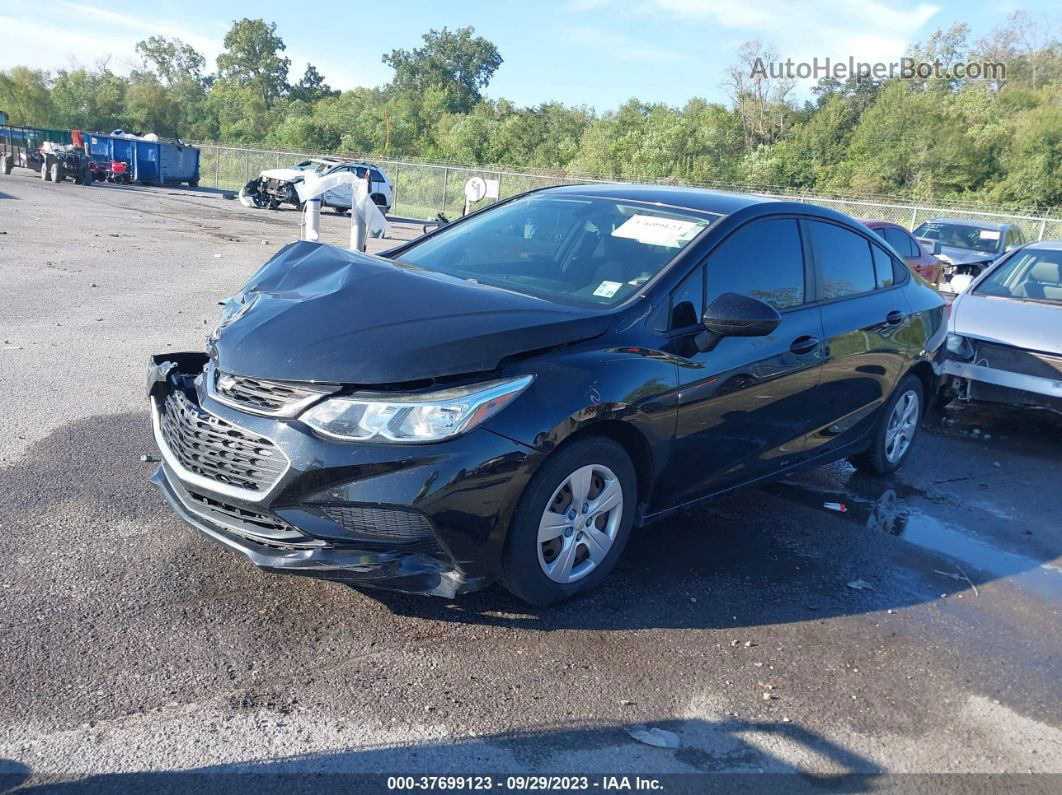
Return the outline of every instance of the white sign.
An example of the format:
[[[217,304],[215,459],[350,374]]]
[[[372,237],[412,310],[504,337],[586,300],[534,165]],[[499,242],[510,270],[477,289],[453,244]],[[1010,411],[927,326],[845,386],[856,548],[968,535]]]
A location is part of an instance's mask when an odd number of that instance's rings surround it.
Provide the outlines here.
[[[480,177],[472,177],[466,183],[464,190],[466,199],[471,203],[477,202],[484,198],[487,194],[487,185],[485,180]]]
[[[634,215],[612,232],[612,236],[633,239],[645,244],[678,248],[696,236],[706,224],[701,222],[683,220],[658,216],[642,215]]]

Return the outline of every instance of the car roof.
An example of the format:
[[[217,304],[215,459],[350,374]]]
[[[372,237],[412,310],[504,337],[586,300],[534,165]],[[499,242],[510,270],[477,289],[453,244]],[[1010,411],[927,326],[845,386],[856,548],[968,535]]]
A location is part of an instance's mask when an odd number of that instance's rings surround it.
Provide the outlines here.
[[[960,219],[944,217],[933,217],[922,223],[944,223],[988,229],[1001,230],[1008,227],[1013,226],[1013,224],[999,223],[987,221],[981,221],[966,219]]]
[[[751,205],[772,203],[776,200],[752,195],[689,187],[616,183],[593,183],[556,186],[544,189],[550,193],[624,199],[649,203],[656,203],[722,215],[728,215]]]
[[[1026,245],[1023,249],[1058,251],[1062,251],[1062,241],[1052,240],[1041,240]]]
[[[884,228],[886,227],[899,229],[906,232],[908,230],[901,225],[890,221],[880,220],[863,220],[860,222],[869,228]]]

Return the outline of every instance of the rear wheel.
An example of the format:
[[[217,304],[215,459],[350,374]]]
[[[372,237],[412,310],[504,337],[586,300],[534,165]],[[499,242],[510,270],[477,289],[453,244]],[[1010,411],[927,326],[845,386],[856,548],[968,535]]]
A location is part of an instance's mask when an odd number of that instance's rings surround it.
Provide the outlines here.
[[[40,175],[43,181],[51,181],[51,175],[50,171],[51,163],[49,158],[45,158],[41,164]]]
[[[924,394],[921,380],[916,375],[910,374],[902,379],[886,404],[874,433],[874,438],[870,448],[850,459],[853,465],[861,471],[879,475],[888,474],[898,469],[909,455],[923,416]]]
[[[622,447],[608,438],[585,438],[566,446],[548,458],[528,484],[511,522],[502,561],[502,579],[508,590],[525,601],[538,606],[544,606],[568,599],[599,584],[614,567],[628,539],[635,516],[637,481],[633,464]]]
[[[49,170],[50,176],[50,180],[55,183],[59,183],[63,181],[65,177],[65,171],[63,165],[60,161],[56,160],[52,162]]]

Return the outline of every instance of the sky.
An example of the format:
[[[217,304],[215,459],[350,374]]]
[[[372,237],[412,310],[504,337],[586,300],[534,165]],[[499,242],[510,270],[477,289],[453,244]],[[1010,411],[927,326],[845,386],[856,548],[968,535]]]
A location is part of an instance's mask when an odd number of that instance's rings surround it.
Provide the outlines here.
[[[309,59],[336,89],[386,84],[392,71],[381,62],[381,54],[396,48],[414,48],[430,28],[470,26],[497,45],[504,61],[485,93],[529,106],[552,100],[607,111],[632,98],[681,105],[694,96],[725,102],[724,74],[742,43],[756,38],[776,48],[781,60],[810,61],[811,57],[889,62],[899,60],[908,44],[926,39],[935,30],[965,20],[976,38],[987,33],[1020,8],[1056,29],[1062,17],[1062,0],[980,3],[952,0],[921,2],[909,0],[760,0],[745,3],[722,0],[458,0],[407,0],[394,4],[358,0],[348,3],[237,2],[112,0],[104,5],[81,0],[57,0],[39,5],[14,2],[0,6],[0,69],[19,64],[51,70],[95,63],[106,56],[113,70],[125,73],[136,63],[134,43],[151,35],[177,36],[201,51],[212,69],[227,29],[238,17],[259,17],[275,22],[292,61],[290,80],[296,82]],[[805,96],[809,83],[797,88]]]

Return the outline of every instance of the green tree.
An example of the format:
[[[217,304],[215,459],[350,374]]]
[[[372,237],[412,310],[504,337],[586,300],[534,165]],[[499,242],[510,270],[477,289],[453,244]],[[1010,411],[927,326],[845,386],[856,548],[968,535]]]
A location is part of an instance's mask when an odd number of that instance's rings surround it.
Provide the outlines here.
[[[153,36],[145,40],[138,42],[135,47],[137,53],[143,58],[147,71],[152,71],[163,81],[170,86],[187,82],[204,83],[205,58],[191,46],[176,38],[168,38],[160,36]]]
[[[223,42],[225,50],[217,59],[220,80],[250,92],[269,110],[289,89],[287,82],[290,60],[280,54],[287,48],[282,39],[276,35],[276,24],[257,19],[245,18],[236,22],[226,35]]]
[[[445,27],[441,30],[431,30],[423,36],[424,46],[412,50],[396,49],[382,56],[383,62],[394,69],[395,74],[391,85],[395,92],[422,91],[429,88],[442,88],[448,96],[448,111],[456,113],[468,112],[482,99],[481,90],[486,87],[503,60],[496,46],[485,38],[474,36],[474,27],[464,27],[451,32]]]
[[[46,125],[54,123],[55,110],[49,87],[50,76],[47,71],[33,69],[23,66],[17,66],[0,72],[0,108],[8,112],[10,124],[19,125]]]
[[[340,92],[332,90],[318,70],[311,64],[307,64],[304,74],[298,83],[290,87],[290,99],[313,103],[327,96],[338,96]]]
[[[52,85],[51,95],[55,110],[55,124],[70,128],[108,132],[114,128],[127,126],[129,119],[126,110],[126,96],[129,80],[110,71],[106,62],[102,62],[94,69],[79,68],[58,71]]]

